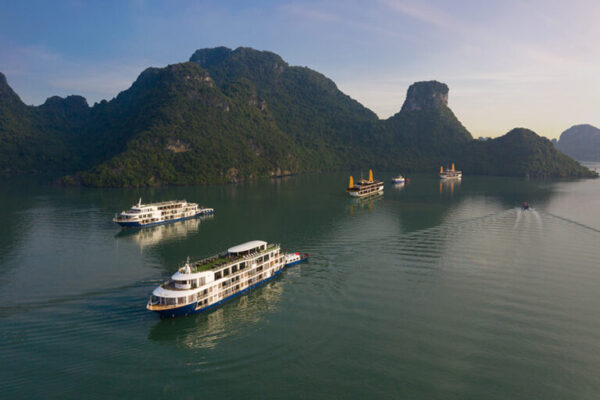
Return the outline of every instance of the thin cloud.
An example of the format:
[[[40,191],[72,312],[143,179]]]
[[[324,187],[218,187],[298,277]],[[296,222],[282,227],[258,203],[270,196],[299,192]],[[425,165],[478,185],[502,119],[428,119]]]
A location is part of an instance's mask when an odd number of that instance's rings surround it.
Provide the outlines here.
[[[457,33],[465,33],[465,25],[455,19],[450,15],[444,12],[440,9],[426,4],[423,2],[414,2],[398,0],[381,0],[380,3],[396,12],[425,23]]]
[[[282,7],[284,11],[290,14],[307,18],[314,20],[320,21],[331,22],[341,22],[341,19],[338,15],[321,11],[320,10],[310,9],[306,7],[301,7],[295,4],[289,4]]]
[[[357,20],[353,15],[349,15],[343,10],[345,4],[341,5],[338,13],[330,12],[314,8],[309,8],[305,6],[299,6],[296,4],[287,4],[281,8],[286,13],[297,17],[301,17],[312,21],[321,22],[334,23],[352,28],[358,30],[372,32],[386,37],[408,39],[407,35],[394,29],[385,28],[380,21],[366,21],[364,14],[361,20]]]

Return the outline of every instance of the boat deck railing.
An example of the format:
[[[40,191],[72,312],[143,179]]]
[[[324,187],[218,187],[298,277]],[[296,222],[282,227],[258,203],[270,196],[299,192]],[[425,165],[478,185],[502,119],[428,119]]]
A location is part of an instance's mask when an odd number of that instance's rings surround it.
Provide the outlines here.
[[[195,273],[205,271],[224,266],[228,264],[232,264],[243,260],[252,258],[259,254],[265,253],[274,249],[281,245],[277,244],[268,244],[265,250],[259,251],[255,251],[251,253],[245,255],[237,256],[233,256],[229,254],[224,256],[220,255],[215,255],[197,262],[194,262],[190,267],[192,273]]]

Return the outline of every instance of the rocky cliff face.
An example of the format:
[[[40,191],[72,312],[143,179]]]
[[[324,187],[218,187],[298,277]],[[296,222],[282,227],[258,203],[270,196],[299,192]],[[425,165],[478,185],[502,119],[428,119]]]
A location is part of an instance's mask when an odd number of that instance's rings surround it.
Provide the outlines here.
[[[560,136],[560,140],[555,144],[558,149],[569,156],[581,161],[600,161],[600,129],[588,124],[584,124],[580,125],[576,125],[564,131]]]
[[[448,97],[449,89],[446,84],[436,81],[421,81],[413,84],[408,88],[407,96],[402,108],[402,111],[417,111],[431,109],[438,109],[447,107],[448,103]]]
[[[12,89],[9,85],[5,76],[5,75],[0,72],[0,107],[5,106],[12,106],[16,105],[20,106],[24,106],[19,97]]]
[[[391,135],[391,142],[385,147],[397,150],[396,159],[406,159],[413,156],[415,151],[420,151],[419,164],[415,169],[432,170],[442,161],[448,160],[458,153],[463,144],[473,139],[471,135],[454,114],[448,106],[448,95],[449,89],[446,84],[436,81],[423,81],[412,84],[408,89],[406,99],[400,112],[396,114],[384,122],[384,131]]]

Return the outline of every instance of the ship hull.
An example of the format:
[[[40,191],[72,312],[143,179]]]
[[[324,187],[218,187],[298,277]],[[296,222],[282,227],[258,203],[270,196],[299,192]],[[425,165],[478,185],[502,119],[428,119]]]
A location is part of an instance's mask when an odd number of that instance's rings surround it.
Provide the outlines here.
[[[458,175],[453,175],[449,176],[445,175],[441,175],[439,176],[441,180],[461,180],[462,178],[462,174]]]
[[[137,221],[134,222],[116,221],[121,227],[126,228],[139,228],[160,225],[167,224],[199,217],[201,216],[210,215],[214,214],[214,211],[210,212],[205,211],[201,211],[191,216],[161,221],[151,223],[143,224]]]
[[[282,269],[275,271],[273,275],[244,289],[214,303],[201,308],[197,308],[195,303],[186,304],[180,307],[164,310],[159,310],[153,311],[159,314],[161,318],[172,318],[205,312],[213,309],[228,301],[245,294],[250,291],[274,279],[281,274],[287,265],[285,265]]]
[[[285,264],[285,267],[288,267],[293,266],[306,261],[307,259],[308,261],[308,257],[306,257],[295,261]]]
[[[376,190],[364,193],[360,193],[359,191],[348,191],[348,192],[351,197],[355,197],[358,198],[371,196],[376,195],[383,193],[383,185]]]

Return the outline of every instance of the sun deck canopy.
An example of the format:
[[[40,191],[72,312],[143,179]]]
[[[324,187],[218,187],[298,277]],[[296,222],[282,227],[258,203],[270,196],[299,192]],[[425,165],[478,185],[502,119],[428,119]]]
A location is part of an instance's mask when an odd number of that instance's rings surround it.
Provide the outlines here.
[[[241,255],[255,251],[257,252],[260,251],[265,250],[267,246],[267,242],[258,240],[254,240],[232,247],[228,249],[228,253],[232,255]]]

